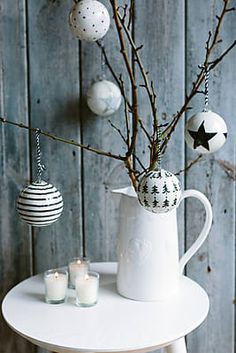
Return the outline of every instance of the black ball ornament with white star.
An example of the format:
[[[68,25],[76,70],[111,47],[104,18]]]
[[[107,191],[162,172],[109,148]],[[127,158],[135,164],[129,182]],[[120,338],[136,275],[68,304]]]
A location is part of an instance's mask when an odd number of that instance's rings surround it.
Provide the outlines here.
[[[187,123],[185,129],[185,140],[188,146],[192,149],[198,152],[203,154],[207,154],[215,152],[223,146],[226,140],[227,136],[227,127],[222,117],[215,113],[211,111],[203,111],[192,116]]]

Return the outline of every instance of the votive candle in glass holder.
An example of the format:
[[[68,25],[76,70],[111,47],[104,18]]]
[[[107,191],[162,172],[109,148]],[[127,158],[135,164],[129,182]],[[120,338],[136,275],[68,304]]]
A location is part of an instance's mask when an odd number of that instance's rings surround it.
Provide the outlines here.
[[[89,307],[94,306],[97,302],[98,298],[99,280],[99,274],[95,272],[89,271],[88,272],[85,276],[82,276],[76,277],[75,285],[76,287],[76,305],[80,306],[81,307]]]
[[[73,258],[70,262],[68,266],[69,270],[69,287],[73,289],[75,289],[75,281],[78,276],[83,276],[83,277],[88,273],[90,261],[89,260],[87,257],[80,257],[82,258],[76,257],[78,258]]]
[[[53,269],[44,272],[45,294],[45,301],[50,304],[59,304],[64,302],[66,298],[68,283],[68,272],[65,270],[57,269]]]

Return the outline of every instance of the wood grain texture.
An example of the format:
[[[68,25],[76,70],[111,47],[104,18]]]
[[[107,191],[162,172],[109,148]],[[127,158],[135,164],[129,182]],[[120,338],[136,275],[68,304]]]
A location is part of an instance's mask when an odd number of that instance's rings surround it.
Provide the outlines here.
[[[121,187],[130,183],[121,162],[108,158],[99,156],[85,151],[83,154],[83,177],[84,211],[84,228],[86,243],[86,254],[94,261],[116,260],[117,256],[117,247],[118,223],[119,196],[111,194],[112,189]],[[100,50],[96,44],[86,43],[82,42],[82,49],[81,85],[82,93],[82,123],[83,141],[104,150],[125,155],[125,149],[124,143],[118,133],[109,125],[108,118],[119,128],[124,127],[124,118],[123,107],[120,108],[118,112],[109,117],[102,117],[94,115],[88,108],[86,102],[86,93],[91,84],[98,80],[101,73],[101,57]],[[129,81],[128,80],[119,50],[118,37],[112,20],[110,29],[104,39],[104,43],[109,59],[114,69],[118,74],[122,73],[125,82]],[[115,82],[107,68],[106,73],[106,79]],[[112,10],[110,6],[107,6],[110,14],[112,17]],[[103,4],[108,4],[104,0]],[[123,4],[120,0],[119,4]]]
[[[226,121],[229,133],[228,140],[221,150],[206,157],[205,161],[196,166],[187,175],[187,187],[201,190],[209,199],[213,208],[213,224],[209,239],[187,266],[187,274],[205,288],[210,297],[211,309],[205,324],[188,337],[188,346],[189,352],[232,352],[234,348],[234,303],[235,253],[234,255],[235,233],[234,225],[235,221],[235,186],[233,181],[228,178],[217,162],[218,158],[235,163],[235,124],[234,113],[236,109],[234,95],[236,80],[236,74],[234,68],[236,56],[235,49],[212,73],[210,79],[210,108],[220,114]],[[197,69],[197,65],[202,63],[204,54],[204,41],[208,35],[208,30],[215,27],[216,21],[215,15],[220,12],[223,1],[198,1],[188,0],[187,5],[187,67],[187,81],[189,90]],[[194,201],[187,204],[187,213],[192,216],[187,217],[187,244],[191,244],[196,237],[203,223],[204,215],[202,207]],[[230,13],[227,17],[221,36],[223,42],[217,50],[218,53],[236,39],[236,28],[235,23],[236,17],[235,13]],[[205,98],[201,95],[193,103],[193,113],[202,110]],[[186,155],[188,160],[197,155],[187,148]],[[231,6],[235,6],[235,1],[231,1]]]
[[[0,126],[0,205],[0,303],[9,289],[31,274],[31,263],[32,259],[31,246],[31,233],[29,227],[21,222],[16,212],[15,203],[19,192],[22,187],[29,179],[29,157],[28,134],[11,127]],[[27,81],[26,83],[27,73],[26,38],[25,7],[24,1],[8,1],[1,1],[0,8],[0,106],[1,116],[7,116],[13,120],[19,120],[26,123],[28,122]],[[7,326],[0,315],[0,353],[22,352],[33,353],[35,348],[30,344],[15,334]]]
[[[144,48],[140,51],[146,69],[149,73],[149,81],[153,80],[157,96],[157,106],[159,123],[163,124],[169,121],[174,113],[181,107],[184,97],[184,7],[183,2],[168,0],[163,0],[153,1],[147,1],[144,8],[142,1],[136,1],[135,16],[135,25],[134,34],[137,45],[144,44]],[[169,170],[174,173],[182,169],[184,165],[184,135],[183,122],[180,122],[171,142],[170,142],[162,162],[162,168]],[[140,88],[140,100],[139,104],[140,112],[140,117],[150,132],[152,128],[152,120],[150,106],[147,94],[144,88]],[[142,158],[143,162],[148,166],[149,150],[147,140],[140,128],[139,131],[138,153]],[[180,253],[183,253],[184,247],[184,206],[181,204],[178,214],[178,219],[180,246]],[[144,84],[137,66],[136,73],[138,84]],[[184,189],[184,178],[183,173],[179,178]]]
[[[68,22],[68,15],[71,5],[71,1],[53,1],[41,0],[39,1],[29,1],[28,6],[29,48],[30,80],[30,113],[32,126],[41,128],[47,131],[52,131],[59,136],[80,141],[79,90],[79,64],[78,60],[79,52],[78,43],[71,34]],[[34,262],[35,272],[39,272],[49,268],[66,265],[69,259],[80,254],[82,246],[81,185],[80,150],[42,137],[41,141],[42,151],[42,161],[48,169],[44,174],[44,178],[57,187],[61,192],[64,199],[64,212],[58,221],[49,227],[34,229]],[[35,164],[33,160],[33,174],[35,178]],[[33,135],[32,140],[32,150],[35,143]]]
[[[127,174],[117,161],[74,148],[42,137],[42,158],[47,167],[45,177],[63,193],[65,204],[64,214],[56,224],[42,229],[34,229],[32,234],[28,226],[19,221],[14,206],[16,197],[22,187],[30,181],[31,173],[35,178],[35,164],[31,154],[34,149],[34,142],[25,131],[9,126],[0,126],[0,201],[0,298],[16,283],[35,272],[66,264],[70,258],[85,252],[94,261],[116,260],[117,237],[119,225],[119,196],[111,194],[111,190],[129,184]],[[86,106],[86,91],[101,73],[101,59],[99,47],[94,43],[81,43],[71,34],[68,22],[68,14],[73,1],[51,0],[1,0],[0,7],[0,114],[12,120],[22,121],[64,137],[74,139],[114,153],[124,153],[125,149],[119,136],[109,124],[107,118],[95,116]],[[208,319],[200,328],[188,336],[188,353],[228,353],[234,350],[234,341],[235,233],[235,186],[217,162],[220,158],[235,164],[235,121],[236,49],[216,68],[211,76],[210,91],[210,106],[225,118],[229,131],[228,141],[220,151],[208,157],[190,170],[185,178],[180,176],[184,188],[195,188],[206,194],[213,206],[214,224],[208,241],[188,265],[187,274],[203,286],[210,295],[211,309]],[[185,90],[189,91],[197,70],[197,65],[202,63],[204,55],[204,43],[210,29],[215,23],[215,17],[222,5],[222,0],[198,1],[151,0],[147,1],[135,0],[134,34],[137,44],[145,44],[141,54],[150,76],[154,80],[158,96],[158,115],[164,124],[179,109],[184,99]],[[204,213],[198,202],[187,201],[185,226],[184,205],[179,207],[179,222],[180,253],[194,241],[204,220]],[[161,166],[174,172],[183,168],[184,164],[195,158],[196,154],[184,146],[184,117],[176,131]],[[0,320],[0,353],[32,353],[36,349],[15,334]],[[118,74],[122,73],[128,88],[128,80],[119,50],[118,38],[113,23],[104,40],[108,56]],[[222,35],[224,41],[218,52],[236,39],[235,13],[230,13]],[[140,100],[141,117],[150,129],[151,124],[149,107],[145,91],[141,89]],[[144,161],[148,160],[148,149],[143,133],[139,131],[138,148]],[[110,120],[120,128],[124,125],[123,106]],[[193,113],[203,108],[203,96],[198,96],[193,103]],[[108,0],[101,0],[105,5],[111,10]],[[107,70],[107,79],[114,81]],[[136,77],[142,83],[136,67]],[[232,6],[236,6],[236,1],[232,0]]]

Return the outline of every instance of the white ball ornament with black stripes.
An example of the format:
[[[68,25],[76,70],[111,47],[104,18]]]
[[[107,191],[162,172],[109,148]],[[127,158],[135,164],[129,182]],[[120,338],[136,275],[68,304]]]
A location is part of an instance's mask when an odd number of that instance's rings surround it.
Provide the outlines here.
[[[63,200],[61,195],[59,191],[52,185],[42,180],[34,182],[25,188],[21,191],[17,201],[17,210],[21,219],[30,225],[40,227],[49,225],[57,221],[62,213],[63,209]]]
[[[146,210],[155,213],[165,213],[170,211],[177,207],[179,203],[181,194],[181,190],[180,183],[176,176],[170,172],[163,169],[148,172],[144,175],[139,183],[137,193],[139,202]]]
[[[81,40],[83,40],[91,42],[96,41],[104,37],[108,30],[110,25],[110,17],[107,8],[100,2],[96,0],[82,0],[76,2],[73,6],[70,12],[69,18],[69,22],[71,29],[75,36]]]
[[[23,189],[20,193],[17,202],[17,210],[20,217],[23,221],[32,226],[42,227],[50,225],[58,220],[62,213],[63,209],[63,199],[60,192],[58,191],[56,187],[51,184],[44,181],[41,177],[42,173],[45,168],[43,164],[41,164],[40,136],[40,131],[38,128],[35,132],[36,142],[36,152],[37,174],[37,180]]]

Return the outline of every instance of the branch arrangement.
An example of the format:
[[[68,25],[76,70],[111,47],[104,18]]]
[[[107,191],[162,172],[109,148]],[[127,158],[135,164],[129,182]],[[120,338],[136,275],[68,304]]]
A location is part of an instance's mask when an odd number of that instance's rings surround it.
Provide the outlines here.
[[[155,92],[153,81],[149,80],[149,75],[142,62],[141,53],[143,46],[137,46],[133,38],[132,31],[134,1],[131,0],[129,5],[119,7],[116,0],[109,0],[111,4],[116,29],[120,46],[120,51],[128,76],[132,94],[130,98],[126,90],[122,75],[117,75],[110,62],[102,42],[96,41],[103,54],[105,62],[120,89],[124,102],[124,108],[125,134],[113,124],[110,122],[111,125],[119,134],[126,146],[126,151],[125,155],[116,154],[98,149],[88,145],[56,136],[50,133],[40,130],[41,134],[49,138],[87,150],[97,154],[115,159],[124,162],[133,185],[136,190],[138,181],[141,175],[148,170],[153,170],[156,168],[160,154],[164,154],[171,137],[175,130],[178,123],[190,107],[190,103],[195,95],[202,92],[200,87],[204,80],[204,68],[200,67],[195,81],[193,82],[191,91],[186,96],[184,104],[165,127],[160,136],[159,132],[160,126],[157,113],[157,96]],[[230,6],[230,0],[223,0],[223,4],[221,12],[217,17],[217,23],[213,32],[209,32],[205,48],[205,57],[203,61],[204,65],[210,71],[214,69],[236,45],[236,40],[227,47],[219,56],[212,60],[212,55],[216,47],[222,40],[220,37],[221,30],[224,19],[227,14],[236,10]],[[139,115],[139,89],[146,89],[152,115],[152,131],[148,131]],[[135,149],[139,135],[139,127],[147,140],[150,153],[149,165],[145,167],[140,159],[136,154]],[[17,126],[35,132],[37,128],[30,127],[24,124],[11,121],[4,118],[0,118],[0,122]],[[143,81],[141,85],[137,83],[133,62],[137,65]],[[201,154],[183,170],[178,173],[183,172],[187,170],[201,159]],[[128,54],[131,48],[131,58]]]

